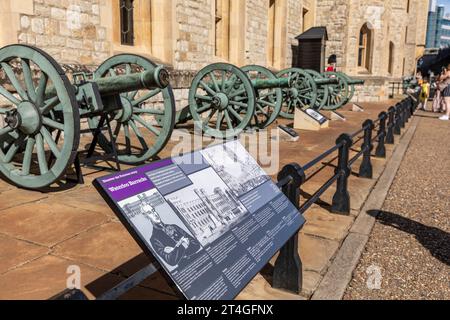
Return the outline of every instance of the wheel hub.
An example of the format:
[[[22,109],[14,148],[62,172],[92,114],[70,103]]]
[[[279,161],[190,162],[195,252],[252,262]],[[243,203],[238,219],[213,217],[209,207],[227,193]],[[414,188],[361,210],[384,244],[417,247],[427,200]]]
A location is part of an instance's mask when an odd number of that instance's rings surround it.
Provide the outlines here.
[[[299,94],[298,89],[296,88],[292,88],[289,90],[289,94],[291,98],[297,98]]]
[[[219,110],[223,110],[227,108],[229,103],[229,100],[226,94],[222,93],[217,93],[212,99],[211,105],[215,108]]]
[[[118,115],[119,121],[123,123],[130,121],[133,115],[133,107],[131,102],[129,99],[125,97],[121,97],[122,108]]]
[[[20,114],[16,111],[18,110],[14,110],[12,111],[8,111],[4,120],[7,125],[13,129],[18,129],[21,123],[21,119]]]
[[[42,116],[38,108],[32,103],[28,101],[25,101],[20,103],[17,109],[8,113],[4,121],[13,129],[18,129],[24,133],[28,135],[32,135],[37,134],[40,130],[42,126]]]

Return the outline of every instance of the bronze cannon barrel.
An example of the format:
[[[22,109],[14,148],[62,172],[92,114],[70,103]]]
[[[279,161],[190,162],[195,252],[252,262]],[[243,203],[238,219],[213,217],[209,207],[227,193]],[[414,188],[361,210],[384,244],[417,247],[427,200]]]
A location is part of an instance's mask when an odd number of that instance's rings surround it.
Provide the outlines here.
[[[289,77],[289,78],[267,79],[252,79],[251,82],[254,88],[257,89],[262,89],[283,88],[288,88],[292,87],[295,83],[293,79]],[[226,81],[225,83],[225,87],[229,87],[228,86],[233,84],[238,84],[232,81]],[[211,88],[214,88],[215,84],[211,83],[206,84]]]
[[[365,83],[365,81],[363,80],[350,79],[350,81],[348,81],[348,84],[351,85],[364,85]]]
[[[100,94],[105,96],[123,93],[145,89],[152,89],[156,88],[165,89],[169,84],[169,73],[164,67],[160,66],[153,70],[145,71],[145,72],[126,75],[120,75],[112,77],[107,77],[93,80],[98,86]]]
[[[158,88],[163,89],[170,85],[168,71],[163,66],[159,66],[154,69],[138,73],[113,76],[90,80],[87,82],[94,82],[98,87],[99,93],[103,96],[107,96],[135,91],[143,89],[151,89]],[[46,98],[52,97],[56,95],[56,91],[53,86],[46,89]],[[78,91],[78,86],[75,86],[75,90]]]
[[[293,82],[291,78],[280,78],[278,79],[264,79],[252,80],[252,84],[255,89],[262,89],[281,88],[290,88],[293,84]]]
[[[314,79],[314,82],[319,86],[327,85],[338,84],[339,82],[340,81],[336,78],[323,78],[321,79]]]

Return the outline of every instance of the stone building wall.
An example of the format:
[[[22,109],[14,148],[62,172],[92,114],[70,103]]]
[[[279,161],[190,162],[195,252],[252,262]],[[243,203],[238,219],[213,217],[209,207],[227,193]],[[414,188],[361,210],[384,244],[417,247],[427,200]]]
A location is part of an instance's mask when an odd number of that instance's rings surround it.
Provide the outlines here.
[[[246,7],[247,23],[246,30],[246,47],[245,58],[246,64],[250,64],[267,65],[267,43],[268,21],[267,17],[268,15],[267,4],[268,6],[268,0],[248,0]]]
[[[176,16],[178,28],[178,36],[176,40],[175,53],[174,68],[181,70],[190,70],[195,71],[203,68],[206,64],[214,62],[214,44],[211,40],[211,34],[214,30],[213,20],[211,7],[213,0],[187,0],[183,1],[177,1],[176,8]]]
[[[303,1],[289,0],[288,5],[288,16],[287,23],[288,21],[287,30],[287,52],[285,66],[291,66],[293,62],[293,50],[298,44],[298,40],[294,39],[302,33],[303,17],[302,18],[303,5]]]
[[[416,0],[410,0],[410,9],[407,9],[408,0],[374,0],[370,1],[364,0],[317,0],[317,9],[316,24],[327,27],[329,38],[327,45],[327,55],[336,54],[338,58],[338,69],[354,77],[366,80],[365,88],[360,88],[355,96],[355,101],[373,101],[387,99],[389,94],[389,81],[399,81],[403,76],[414,74],[417,56],[417,47],[424,43],[426,26],[426,14],[420,14],[419,10],[425,13],[428,1]],[[366,22],[370,27],[373,33],[371,64],[369,70],[358,66],[358,56],[359,36],[361,28]],[[391,42],[394,46],[393,57],[393,73],[389,74],[389,46]]]
[[[61,64],[77,65],[91,69],[114,54],[126,52],[149,55],[155,61],[167,64],[172,70],[172,82],[179,105],[186,106],[189,86],[196,71],[213,62],[228,62],[215,56],[214,0],[152,0],[152,20],[169,20],[169,28],[163,27],[164,33],[152,36],[165,39],[164,46],[159,42],[138,47],[118,46],[117,17],[113,19],[118,0],[0,0],[2,7],[0,11],[0,46],[12,43],[20,43],[34,45],[47,51]],[[371,80],[366,83],[375,83],[366,87],[356,99],[383,99],[387,97],[389,81],[413,72],[420,51],[418,47],[425,39],[427,0],[410,0],[410,10],[406,12],[406,0],[276,0],[283,4],[286,18],[275,21],[284,33],[283,46],[278,69],[290,67],[292,63],[293,49],[298,43],[295,37],[303,32],[303,6],[307,7],[313,14],[316,26],[326,26],[328,31],[327,56],[335,53],[338,57],[338,68],[355,77]],[[241,25],[232,27],[243,39],[242,51],[232,39],[232,46],[242,52],[242,56],[233,56],[229,62],[238,65],[257,64],[269,67],[267,60],[268,42],[268,10],[269,0],[233,0],[233,4],[244,3],[245,16],[240,21]],[[358,69],[357,61],[359,30],[366,21],[374,28],[373,60],[370,72]],[[389,42],[395,43],[394,73],[388,74]],[[406,27],[408,25],[408,38],[405,43]],[[156,12],[164,5],[164,12]],[[385,80],[385,85],[380,85],[381,78]],[[165,52],[163,57],[158,52]]]
[[[332,54],[336,54],[338,59],[337,62],[338,69],[346,69],[347,35],[347,26],[350,18],[348,2],[347,0],[317,0],[316,7],[316,26],[326,26],[328,34],[329,40],[327,41],[326,54],[327,57]]]
[[[90,65],[99,64],[109,56],[110,44],[106,37],[106,30],[100,24],[99,0],[88,1],[34,0],[34,10],[33,14],[20,14],[20,26],[17,37],[17,42],[36,46],[45,50],[57,60],[63,63]]]

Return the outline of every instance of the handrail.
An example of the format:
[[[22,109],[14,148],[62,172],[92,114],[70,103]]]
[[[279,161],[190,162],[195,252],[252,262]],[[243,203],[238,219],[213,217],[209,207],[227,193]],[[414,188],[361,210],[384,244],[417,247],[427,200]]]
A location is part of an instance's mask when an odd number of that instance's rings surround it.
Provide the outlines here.
[[[341,147],[341,144],[336,144],[336,145],[326,151],[316,158],[305,165],[303,167],[304,170],[307,171],[313,167],[321,161],[336,151]]]
[[[394,144],[396,135],[401,134],[401,130],[412,116],[417,108],[419,92],[416,92],[414,96],[410,96],[394,107],[390,107],[388,111],[380,113],[377,119],[365,121],[361,129],[352,134],[342,134],[337,140],[335,145],[302,167],[295,163],[285,166],[278,176],[278,185],[289,199],[299,210],[302,215],[314,205],[327,190],[336,182],[336,191],[333,197],[331,208],[331,213],[350,215],[350,195],[348,191],[348,185],[353,166],[358,159],[362,158],[359,174],[360,178],[372,178],[372,165],[371,160],[374,141],[378,142],[374,157],[386,158],[386,149],[385,144]],[[302,266],[298,250],[298,233],[288,241],[282,249],[274,267],[274,287],[283,289],[298,293],[302,286]],[[300,188],[307,181],[305,172],[338,150],[338,164],[334,175],[324,184],[304,203],[300,207]],[[363,141],[360,151],[350,159],[349,155],[351,148],[361,140]],[[365,133],[361,138],[355,139],[360,133]],[[378,129],[377,134],[373,137],[374,129]]]
[[[277,185],[295,206],[302,215],[314,205],[327,190],[336,182],[336,191],[332,199],[331,213],[350,215],[350,195],[348,191],[348,184],[354,163],[362,157],[362,161],[359,171],[359,178],[372,178],[372,165],[371,160],[374,141],[378,141],[375,156],[381,158],[386,157],[386,151],[385,144],[394,144],[395,136],[401,133],[401,129],[413,114],[418,105],[418,97],[421,92],[416,92],[416,97],[410,97],[385,112],[380,113],[377,120],[366,120],[361,129],[351,135],[343,134],[338,138],[335,145],[302,167],[296,163],[292,163],[284,167],[278,176],[278,181]],[[298,250],[298,232],[289,240],[281,250],[274,267],[273,280],[273,287],[299,293],[302,287],[302,266]],[[334,175],[324,184],[304,203],[300,207],[300,190],[303,184],[307,181],[305,172],[309,170],[338,150],[338,164]],[[361,150],[350,159],[350,149],[362,140]],[[365,134],[357,140],[353,139],[361,133]],[[378,129],[377,135],[373,137],[374,129]]]

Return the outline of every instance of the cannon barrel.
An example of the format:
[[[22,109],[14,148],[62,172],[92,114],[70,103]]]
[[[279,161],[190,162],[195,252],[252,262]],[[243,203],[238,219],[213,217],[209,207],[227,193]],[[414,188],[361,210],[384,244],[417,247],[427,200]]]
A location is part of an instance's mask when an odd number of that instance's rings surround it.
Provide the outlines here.
[[[97,84],[99,92],[102,96],[107,96],[145,89],[150,89],[157,88],[164,89],[169,86],[169,73],[163,66],[159,66],[154,69],[139,73],[120,75],[96,79],[89,81]],[[46,98],[54,97],[56,94],[56,89],[52,86],[46,90]],[[75,86],[76,91],[79,89]]]
[[[259,90],[262,89],[283,88],[288,88],[292,87],[295,83],[295,81],[291,78],[280,78],[276,79],[252,79],[251,82],[254,88]],[[232,81],[226,81],[225,83],[225,87],[227,87],[233,83]],[[215,86],[212,82],[207,84],[210,88],[214,88]]]
[[[264,79],[252,80],[253,87],[256,89],[262,89],[281,88],[289,88],[293,85],[294,81],[290,78],[280,78],[278,79]]]
[[[324,78],[320,79],[314,79],[315,84],[320,86],[327,85],[338,84],[339,82],[340,81],[336,78]]]
[[[352,80],[348,81],[348,84],[351,85],[364,85],[365,83],[365,81],[363,80],[350,79]]]
[[[169,84],[169,73],[162,65],[154,69],[140,73],[125,75],[118,75],[118,76],[95,79],[94,81],[98,86],[100,94],[105,96],[145,89],[152,89],[156,88],[165,89]]]

